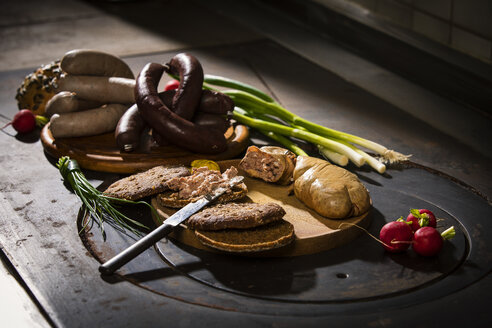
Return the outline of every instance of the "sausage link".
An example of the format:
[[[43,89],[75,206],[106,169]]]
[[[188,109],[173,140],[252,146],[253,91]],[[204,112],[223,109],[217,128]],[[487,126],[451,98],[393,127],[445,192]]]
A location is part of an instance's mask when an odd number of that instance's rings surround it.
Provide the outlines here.
[[[202,97],[211,98],[215,100],[209,101],[209,105],[216,104],[214,105],[223,107],[214,111],[205,112],[200,110],[196,111],[191,121],[197,125],[209,128],[217,129],[225,133],[230,125],[230,118],[228,117],[229,111],[227,110],[223,115],[222,113],[224,106],[221,105],[225,102],[221,100],[221,96],[214,93],[207,92],[210,90],[203,90]],[[172,100],[175,94],[175,90],[170,90],[159,93],[159,97],[169,109],[172,105]],[[226,97],[228,96],[221,94]]]
[[[160,146],[169,146],[169,142],[156,132],[157,131],[152,130],[152,137],[155,142]]]
[[[165,91],[159,93],[159,97],[162,101],[171,111],[175,112],[172,107],[172,105],[173,99],[176,93],[176,91],[174,88],[173,90],[169,90]]]
[[[45,116],[50,117],[55,114],[61,114],[65,113],[74,112],[90,109],[102,106],[103,104],[97,101],[86,100],[79,97],[73,92],[67,91],[63,91],[56,94],[47,102],[45,112]]]
[[[115,55],[96,50],[86,49],[75,49],[66,53],[61,60],[60,65],[62,70],[68,74],[77,75],[111,76],[134,79],[133,73],[128,65],[120,58]]]
[[[68,91],[76,93],[77,96],[83,99],[95,101],[105,104],[109,103],[130,104],[134,103],[134,95],[135,81],[132,79],[117,77],[94,76],[70,75],[62,75],[58,80],[58,85],[57,92],[64,91]]]
[[[90,136],[97,135],[114,131],[117,125],[119,120],[126,110],[127,106],[120,104],[110,104],[97,108],[83,111],[51,115],[49,128],[54,138],[79,137]]]
[[[142,132],[146,125],[138,109],[137,105],[132,105],[121,118],[116,128],[115,133],[116,142],[120,150],[127,152],[134,151],[138,146],[140,142]],[[227,115],[217,114],[209,112],[205,112],[197,111],[193,117],[192,121],[196,124],[208,128],[217,129],[224,134],[230,126],[230,120]],[[159,97],[169,109],[172,105],[173,98],[176,92],[175,90],[170,90],[159,93]],[[207,100],[208,104],[215,104],[213,108],[221,107],[223,102],[216,100],[222,98],[214,93],[208,92],[210,90],[203,90],[202,97],[215,99],[211,101]],[[168,143],[157,132],[153,131],[153,135],[156,142],[160,145],[167,145]],[[221,108],[213,112],[220,113],[224,112]],[[228,114],[227,110],[224,114]]]
[[[203,80],[203,70],[199,61],[192,55],[185,53],[180,53],[173,57],[167,65],[169,73],[175,75],[179,75],[180,84],[173,99],[172,110],[178,115],[187,120],[191,120],[195,111],[199,104],[202,92]]]
[[[142,117],[139,112],[136,103],[123,114],[118,123],[115,130],[115,136],[116,142],[121,151],[129,152],[133,151],[138,148],[140,140],[141,134],[145,127],[145,123]]]
[[[203,90],[198,109],[198,111],[214,114],[220,114],[225,115],[229,112],[232,112],[234,109],[234,103],[232,99],[228,96],[222,93],[217,91],[207,90]]]
[[[214,114],[201,112],[196,112],[193,118],[193,121],[196,125],[211,129],[215,129],[220,131],[221,133],[225,133],[230,126],[230,119],[225,115]]]
[[[140,142],[141,136],[146,124],[136,104],[135,104],[129,108],[121,118],[115,130],[115,136],[116,142],[121,151],[131,152],[138,148]],[[170,90],[168,91],[159,93],[159,97],[168,107],[171,106],[175,91],[176,90]],[[162,146],[167,144],[162,137],[157,132],[153,131],[152,135],[157,143]]]
[[[226,140],[223,133],[218,130],[205,128],[197,125],[179,116],[168,108],[159,97],[157,86],[165,68],[163,65],[155,63],[149,63],[142,70],[136,80],[135,93],[135,97],[138,108],[145,122],[164,138],[170,142],[180,147],[199,153],[219,153],[225,151],[227,147]]]
[[[234,110],[234,103],[230,97],[220,92],[204,89],[201,94],[200,101],[197,108],[196,108],[195,112],[201,112],[213,114],[217,114],[226,115]],[[176,90],[172,89],[159,93],[159,96],[164,103],[169,108],[174,112],[176,112],[173,107],[173,100],[176,94]]]

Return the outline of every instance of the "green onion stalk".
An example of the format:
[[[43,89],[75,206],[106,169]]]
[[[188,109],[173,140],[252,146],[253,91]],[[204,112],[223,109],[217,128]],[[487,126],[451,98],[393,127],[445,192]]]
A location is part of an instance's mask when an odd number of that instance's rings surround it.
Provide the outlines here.
[[[274,103],[274,99],[265,93],[258,89],[252,86],[245,83],[224,77],[206,74],[204,77],[204,86],[211,89],[212,87],[208,86],[209,84],[221,87],[229,88],[241,91],[254,96],[262,100],[267,102]]]
[[[264,134],[282,145],[296,154],[300,156],[307,156],[307,154],[291,140],[283,136],[273,132],[264,130],[259,130]],[[317,146],[320,153],[323,157],[331,162],[336,164],[340,166],[346,166],[349,161],[348,157],[337,152],[329,149],[319,144]],[[253,114],[239,107],[235,107],[235,113],[244,115],[248,115],[251,117],[256,118],[275,123],[278,123],[278,121],[266,115],[258,113]],[[302,130],[306,130],[307,129],[297,126],[295,127]],[[250,109],[255,105],[250,105],[249,107]]]
[[[359,153],[357,148],[350,145],[350,144],[334,139],[316,135],[311,133],[304,127],[293,125],[290,134],[286,134],[292,136],[314,143],[319,147],[320,151],[323,156],[336,164],[343,166],[347,165],[349,159],[358,166],[364,165],[364,155],[368,155],[363,152]],[[250,126],[256,124],[256,128],[261,130],[259,121],[254,122],[248,121],[240,115],[247,115],[251,118],[279,124],[277,120],[273,120],[272,118],[265,114],[261,107],[254,103],[245,104],[241,102],[238,103],[249,109],[249,111],[244,110],[239,111],[240,107],[236,107],[233,116],[237,121]],[[288,147],[290,145],[284,145],[298,155],[302,155],[304,154],[297,153],[296,150]],[[269,133],[282,134],[282,131],[277,130]]]
[[[294,143],[289,137],[300,139],[315,144],[323,156],[329,160],[342,166],[347,165],[348,159],[358,166],[367,163],[379,173],[384,173],[386,168],[385,163],[393,163],[407,160],[410,156],[399,153],[375,142],[350,134],[325,127],[307,120],[290,112],[262,91],[250,85],[224,77],[209,75],[205,75],[204,82],[204,88],[214,89],[211,85],[230,89],[221,92],[231,97],[236,106],[232,116],[236,121],[256,129],[272,138],[298,155],[304,155],[305,151],[299,152],[300,148],[293,147]],[[358,147],[362,147],[377,154],[378,160]]]
[[[119,204],[144,205],[149,207],[154,214],[157,215],[156,211],[149,203],[142,201],[132,201],[108,196],[101,192],[91,185],[82,172],[77,161],[69,158],[67,155],[59,159],[57,166],[64,181],[68,183],[74,192],[80,199],[83,205],[83,215],[84,219],[88,214],[99,227],[104,239],[106,239],[104,224],[107,223],[121,231],[130,232],[138,236],[142,235],[138,228],[148,229],[145,225],[130,218],[118,210],[114,205]],[[91,221],[87,220],[83,224],[81,232],[85,230]]]
[[[348,157],[346,156],[326,148],[320,145],[317,145],[318,149],[318,150],[323,157],[331,162],[336,164],[340,166],[344,166],[348,165],[349,161]]]
[[[307,156],[307,153],[293,141],[289,138],[277,133],[263,129],[259,129],[260,132],[266,136],[274,140],[280,144],[293,152],[297,155],[302,156]],[[251,115],[247,111],[237,106],[234,111],[236,114],[240,114],[246,116]],[[272,118],[264,115],[258,115],[259,118],[266,121],[275,122]]]
[[[314,133],[305,130],[294,128],[284,125],[278,123],[274,123],[254,118],[241,114],[234,110],[233,117],[238,122],[257,129],[270,131],[285,136],[298,138],[315,144],[319,144],[327,148],[337,152],[346,154],[349,159],[357,165],[360,166],[364,163],[364,158],[350,147],[327,138],[322,137]]]
[[[292,113],[276,103],[267,102],[251,94],[238,90],[227,90],[224,93],[231,97],[235,102],[245,107],[252,106],[253,110],[262,113],[271,113],[290,124],[302,127],[313,133],[330,138],[334,138],[361,146],[375,152],[380,155],[386,160],[390,162],[400,161],[408,159],[408,156],[399,153],[388,149],[384,146],[369,140],[357,136],[342,132],[322,126],[304,119]]]

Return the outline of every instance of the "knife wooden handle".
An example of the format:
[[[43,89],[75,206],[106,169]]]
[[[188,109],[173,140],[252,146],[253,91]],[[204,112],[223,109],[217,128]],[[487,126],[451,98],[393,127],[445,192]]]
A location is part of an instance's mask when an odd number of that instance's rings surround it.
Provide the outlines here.
[[[160,226],[144,237],[135,243],[100,266],[99,269],[100,273],[104,275],[109,275],[114,273],[118,269],[122,266],[130,261],[150,247],[172,231],[174,227],[171,225],[165,223]]]

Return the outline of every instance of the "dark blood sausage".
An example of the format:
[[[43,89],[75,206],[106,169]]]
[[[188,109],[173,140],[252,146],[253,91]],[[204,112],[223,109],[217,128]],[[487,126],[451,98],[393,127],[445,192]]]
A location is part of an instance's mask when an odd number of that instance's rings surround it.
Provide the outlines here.
[[[139,112],[136,103],[126,111],[120,119],[117,126],[115,130],[115,134],[116,142],[121,151],[129,152],[134,151],[138,147],[141,135],[142,132],[145,126],[145,122]]]
[[[146,125],[146,124],[138,109],[138,107],[135,103],[132,107],[130,107],[120,119],[116,128],[115,133],[116,142],[121,151],[130,152],[134,151],[139,146],[141,135]],[[159,95],[165,104],[168,106],[172,103],[172,99],[175,93],[173,89],[169,91],[159,93]],[[160,145],[166,145],[163,139],[157,133],[153,133],[155,141]]]
[[[196,112],[193,118],[193,121],[196,125],[212,129],[216,129],[222,132],[220,133],[225,133],[230,126],[230,122],[229,118],[225,115],[213,114],[201,112]]]
[[[137,105],[132,105],[125,113],[120,120],[115,131],[115,136],[117,144],[121,151],[130,152],[136,150],[140,142],[142,133],[146,125],[138,109]],[[228,101],[221,100],[222,96],[230,99],[228,96],[214,92],[207,92],[210,90],[203,90],[202,94],[202,98],[206,98],[209,108],[218,108],[215,110],[210,110],[206,112],[197,111],[192,120],[195,124],[209,128],[217,129],[225,133],[230,125],[230,120],[227,115],[229,111],[224,104]],[[176,92],[175,90],[170,90],[158,93],[160,98],[168,108],[171,108],[173,99]],[[162,146],[168,145],[164,138],[154,131],[152,135],[157,143]],[[211,112],[218,113],[213,115]]]
[[[176,93],[176,91],[174,88],[173,90],[169,90],[162,92],[159,93],[159,97],[162,101],[171,111],[175,112],[172,107],[172,105],[173,99]]]
[[[220,92],[209,90],[203,90],[201,98],[199,103],[198,110],[202,112],[214,114],[220,114],[224,115],[234,110],[234,103],[230,97]]]
[[[173,57],[167,65],[168,67],[168,72],[173,75],[179,75],[180,84],[173,99],[172,110],[178,115],[187,120],[191,120],[195,111],[199,104],[202,92],[203,80],[203,70],[201,65],[195,57],[186,53],[180,53]]]
[[[214,98],[215,100],[209,102],[210,105],[214,104],[217,106],[221,106],[221,109],[215,110],[214,114],[210,112],[204,112],[200,110],[196,111],[191,121],[197,125],[209,128],[217,129],[225,133],[230,125],[229,110],[223,110],[227,108],[223,105],[226,101],[220,100],[221,96],[216,95],[216,91],[212,93],[206,92],[210,90],[203,90],[202,94],[202,98]],[[159,93],[159,97],[169,109],[172,105],[172,100],[175,94],[175,90],[170,90],[163,92]],[[221,95],[230,99],[227,95],[221,94]]]
[[[179,116],[168,108],[159,97],[157,86],[165,68],[163,65],[155,63],[149,63],[142,70],[136,80],[135,93],[135,97],[138,108],[145,122],[164,138],[173,144],[197,153],[219,153],[225,151],[227,147],[226,139],[221,131],[214,129],[209,129],[195,124]]]
[[[220,92],[204,89],[206,90],[202,90],[200,101],[197,108],[195,112],[202,112],[206,113],[215,114],[226,115],[234,110],[234,103],[230,97]],[[168,90],[163,92],[159,93],[159,96],[166,106],[170,108],[174,112],[176,112],[173,107],[172,103],[176,93],[176,90]]]
[[[168,142],[160,135],[154,131],[152,131],[152,137],[155,142],[160,146],[169,146],[169,142]]]

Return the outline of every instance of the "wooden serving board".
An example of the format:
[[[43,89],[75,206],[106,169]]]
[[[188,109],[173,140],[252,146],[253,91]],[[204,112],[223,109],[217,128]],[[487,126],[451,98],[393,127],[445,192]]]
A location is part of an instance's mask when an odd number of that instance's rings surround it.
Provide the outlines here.
[[[96,136],[72,138],[60,138],[55,140],[50,131],[49,124],[42,129],[40,137],[44,148],[47,153],[56,158],[64,156],[69,156],[77,161],[82,168],[98,171],[117,173],[131,174],[143,171],[159,165],[174,165],[178,164],[189,165],[194,159],[208,159],[216,161],[234,158],[243,152],[248,145],[249,139],[249,131],[245,126],[239,125],[229,128],[225,135],[228,142],[228,148],[225,152],[213,155],[192,153],[174,146],[160,146],[154,145],[147,147],[141,147],[146,150],[128,153],[120,151],[115,142],[114,134],[110,133]]]
[[[240,169],[239,174],[245,176],[245,182],[248,188],[247,200],[259,203],[274,202],[285,208],[286,214],[283,218],[293,224],[296,237],[295,241],[288,246],[272,250],[250,254],[254,256],[279,256],[283,257],[313,254],[344,245],[355,239],[362,231],[359,227],[368,228],[371,218],[370,211],[360,216],[341,220],[328,219],[319,215],[314,211],[308,208],[296,198],[294,194],[289,192],[291,186],[282,186],[265,182],[261,180],[246,177]],[[209,251],[215,251],[214,249],[200,243],[196,237],[194,231],[183,225],[174,230],[170,237],[192,247]],[[151,204],[156,208],[161,220],[154,220],[158,224],[171,215],[177,210],[160,206],[154,197]],[[220,168],[224,170],[231,166],[238,168],[239,160],[219,161]]]

